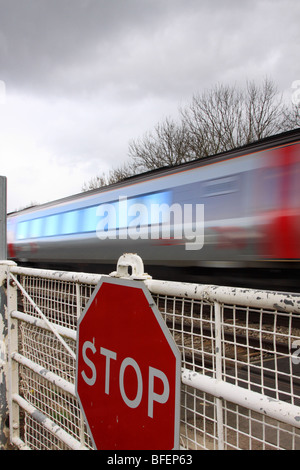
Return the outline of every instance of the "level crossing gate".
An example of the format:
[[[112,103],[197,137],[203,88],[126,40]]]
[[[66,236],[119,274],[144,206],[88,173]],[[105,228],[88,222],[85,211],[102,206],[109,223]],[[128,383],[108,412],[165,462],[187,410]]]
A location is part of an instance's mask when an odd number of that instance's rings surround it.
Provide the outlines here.
[[[144,274],[142,261],[134,255],[125,255],[119,259],[116,271],[112,276],[138,279],[147,286],[181,353],[181,393],[180,448],[192,450],[211,449],[300,449],[300,294],[285,294],[247,289],[158,281]],[[75,392],[76,352],[76,338],[77,322],[102,275],[22,268],[8,261],[1,263],[0,287],[0,447],[27,449],[93,449]],[[130,275],[128,265],[133,269]]]

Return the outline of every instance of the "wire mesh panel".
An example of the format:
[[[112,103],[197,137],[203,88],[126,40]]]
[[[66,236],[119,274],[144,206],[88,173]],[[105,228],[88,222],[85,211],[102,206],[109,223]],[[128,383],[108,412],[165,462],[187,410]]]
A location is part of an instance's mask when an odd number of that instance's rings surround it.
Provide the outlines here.
[[[20,385],[20,391],[23,397],[37,409],[71,435],[77,440],[79,436],[81,423],[80,414],[75,398],[60,389],[26,367],[21,366],[20,371],[21,382]],[[25,444],[32,448],[41,450],[46,449],[54,450],[59,449],[65,450],[70,448],[48,430],[40,423],[33,419],[30,414],[24,412],[24,440]]]
[[[226,401],[224,401],[224,440],[226,445],[226,449],[231,450],[241,449],[258,450],[274,450],[283,449],[298,450],[300,447],[300,434],[298,429],[280,422],[264,415]]]
[[[185,449],[198,450],[202,450],[206,449],[211,450],[218,450],[218,444],[217,422],[216,403],[216,399],[211,395],[200,391],[194,388],[183,385],[182,387],[181,400],[181,424],[180,428],[181,432],[181,446]]]
[[[269,309],[218,303],[204,299],[193,299],[157,294],[152,294],[182,354],[182,366],[188,370],[240,387],[241,396],[244,389],[296,406],[300,406],[300,362],[298,358],[299,350],[300,317],[298,313],[287,313]],[[198,449],[300,449],[300,430],[296,427],[277,421],[262,414],[215,397],[200,390],[183,385],[181,396],[181,444],[183,448]],[[259,410],[259,395],[256,406]]]
[[[166,322],[167,325],[172,333],[176,343],[180,349],[182,357],[182,364],[183,366],[201,373],[212,373],[215,354],[214,325],[214,309],[213,305],[207,302],[167,296],[153,295],[155,301]]]
[[[145,282],[181,353],[182,365],[180,444],[182,449],[300,449],[300,318],[299,313],[300,297],[281,297],[257,291],[241,292],[237,302],[236,289],[228,288],[225,296],[217,295],[216,287],[178,284],[152,280]],[[81,279],[80,275],[44,272],[32,269],[14,268],[19,290],[18,309],[14,306],[11,316],[17,327],[10,329],[12,335],[17,333],[17,342],[11,337],[12,372],[17,383],[12,384],[11,391],[13,422],[12,428],[20,430],[19,437],[30,449],[72,449],[92,447],[75,392],[76,352],[76,338],[77,320],[88,302],[100,277],[91,278],[87,275]]]
[[[263,309],[244,308],[225,305],[223,309],[223,330],[222,349],[223,379],[257,392],[296,405],[300,405],[300,372],[299,361],[295,354],[297,350],[292,348],[298,344],[300,331],[300,320],[299,315]]]
[[[20,407],[21,437],[25,444],[32,449],[72,449],[78,441],[78,447],[86,447],[92,449],[92,444],[88,435],[75,393],[76,360],[52,332],[37,322],[40,317],[36,307],[40,309],[51,324],[60,329],[64,336],[64,340],[71,350],[76,354],[76,336],[77,320],[95,288],[95,284],[84,284],[56,279],[49,279],[38,276],[28,275],[20,275],[20,282],[28,295],[20,294],[18,309],[26,316],[20,317],[28,321],[19,321],[19,342],[17,359],[21,362],[19,366],[19,393],[36,411],[41,413],[42,419],[37,421],[30,413]],[[46,377],[46,370],[73,386],[72,393],[68,390],[64,390]],[[44,423],[46,417],[56,428],[56,432],[45,428]],[[65,433],[71,438],[64,440],[58,437],[57,428],[61,434]]]

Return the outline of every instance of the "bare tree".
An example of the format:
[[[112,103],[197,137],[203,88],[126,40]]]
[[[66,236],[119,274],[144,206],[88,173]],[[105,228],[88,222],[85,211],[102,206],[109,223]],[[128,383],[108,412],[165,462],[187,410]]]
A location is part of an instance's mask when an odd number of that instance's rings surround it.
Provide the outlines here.
[[[109,171],[108,178],[108,184],[111,184],[116,183],[134,175],[136,173],[134,165],[129,163],[126,163],[116,168]]]
[[[283,118],[283,113],[284,105],[282,100],[282,96],[278,96],[278,91],[272,81],[266,78],[261,87],[252,82],[247,84],[247,88],[244,94],[244,101],[243,105],[245,109],[245,114],[242,127],[241,143],[246,144],[255,140],[259,140],[263,138],[277,133],[282,131],[284,119]]]
[[[194,95],[190,104],[179,110],[179,122],[167,117],[162,123],[157,124],[152,132],[147,132],[143,137],[130,141],[128,152],[130,160],[126,165],[94,179],[88,184],[88,188],[106,185],[123,179],[132,175],[157,168],[176,165],[184,162],[230,150],[274,134],[300,126],[300,106],[297,100],[291,108],[285,104],[276,87],[270,79],[266,78],[262,84],[258,85],[254,82],[247,82],[245,89],[220,84],[200,94]]]
[[[182,117],[187,124],[191,145],[195,158],[199,158],[235,148],[281,131],[283,124],[282,110],[284,106],[275,86],[270,80],[266,79],[261,87],[252,82],[248,83],[244,91],[234,87],[219,85],[208,91],[193,97],[191,104],[181,111]]]
[[[287,130],[295,129],[300,127],[300,103],[298,104],[292,104],[291,108],[286,107],[283,112],[284,124],[284,129]]]
[[[98,188],[105,186],[108,184],[107,181],[107,176],[103,172],[101,176],[96,176],[90,179],[88,182],[84,182],[84,183],[82,187],[82,191],[84,192]]]
[[[181,121],[177,123],[170,119],[166,119],[163,123],[156,126],[153,132],[146,133],[142,138],[129,142],[129,156],[138,170],[143,171],[160,167],[174,165],[187,161],[215,154],[241,146],[283,130],[284,122],[283,112],[284,106],[275,86],[271,80],[265,79],[262,85],[258,86],[253,82],[248,82],[245,90],[241,90],[234,86],[219,85],[200,94],[194,95],[190,104],[180,110]]]
[[[184,122],[178,124],[173,120],[167,117],[163,122],[157,124],[152,133],[147,133],[141,138],[137,140],[132,140],[129,144],[129,156],[132,160],[135,170],[141,172],[165,166],[172,166],[186,161],[190,159],[188,154],[189,148],[189,143],[187,138],[188,134]]]
[[[84,183],[82,189],[83,192],[103,187],[116,183],[125,179],[133,175],[134,171],[133,166],[128,164],[125,164],[117,168],[110,170],[107,175],[103,172],[99,177],[99,175],[92,178],[87,182]]]
[[[194,95],[190,104],[181,110],[182,118],[186,125],[188,131],[191,154],[193,158],[205,157],[236,146],[240,139],[241,109],[241,95],[235,88],[223,85],[219,85],[210,90],[205,92],[200,95]]]

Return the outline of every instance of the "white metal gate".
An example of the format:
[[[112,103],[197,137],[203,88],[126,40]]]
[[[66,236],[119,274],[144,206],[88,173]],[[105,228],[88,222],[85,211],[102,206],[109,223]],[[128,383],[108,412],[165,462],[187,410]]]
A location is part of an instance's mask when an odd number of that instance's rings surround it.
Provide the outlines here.
[[[144,276],[142,263],[139,258],[125,255],[119,260],[116,276],[129,276],[127,266],[132,265],[132,276],[142,281],[148,287],[181,352],[182,358],[182,377],[180,443],[182,449],[300,449],[300,317],[300,294],[277,294],[272,292],[160,281]],[[2,321],[0,332],[1,357],[0,366],[0,386],[6,383],[9,420],[9,442],[21,448],[40,449],[91,449],[92,447],[75,394],[76,327],[78,318],[101,277],[97,275],[50,271],[22,268],[9,263],[2,265],[1,283],[6,289],[7,299],[6,320]]]

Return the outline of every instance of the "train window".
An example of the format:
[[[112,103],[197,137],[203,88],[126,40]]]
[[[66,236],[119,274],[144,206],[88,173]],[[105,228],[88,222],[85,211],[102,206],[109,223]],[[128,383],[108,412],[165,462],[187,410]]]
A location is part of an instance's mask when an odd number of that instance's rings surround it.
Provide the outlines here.
[[[243,186],[242,182],[245,175],[237,174],[203,182],[200,192],[202,204],[204,202],[205,218],[207,220],[217,220],[227,218],[235,218],[243,215],[245,203],[245,194],[241,190]],[[238,198],[237,196],[237,192],[239,192]]]
[[[277,209],[280,205],[280,192],[282,177],[281,169],[277,167],[268,167],[263,169],[263,178],[261,187],[262,191],[262,199],[260,202],[260,209],[267,210]]]
[[[85,232],[91,232],[96,230],[97,222],[98,220],[96,212],[98,206],[91,206],[93,207],[86,208],[80,211],[79,218],[79,226],[78,231],[82,233]]]
[[[37,218],[30,221],[30,225],[29,229],[28,238],[36,238],[41,236],[42,232],[43,222],[43,218]]]
[[[203,197],[209,197],[221,195],[230,193],[238,191],[238,180],[237,176],[230,176],[228,177],[224,177],[208,181],[203,184],[203,188],[204,192]]]
[[[17,229],[16,237],[19,241],[20,240],[28,238],[29,228],[29,221],[18,222]]]
[[[139,223],[141,225],[156,224],[162,222],[162,214],[161,209],[166,205],[171,206],[172,202],[172,191],[160,191],[162,192],[147,194],[137,198],[130,198],[127,202],[128,212],[131,213],[131,219],[127,220],[127,224],[134,220],[138,217]]]
[[[65,235],[63,234],[68,234],[77,233],[78,231],[78,227],[79,215],[80,211],[76,210],[68,212],[62,214],[60,234]]]
[[[52,215],[45,217],[44,229],[43,234],[45,236],[54,236],[59,234],[60,230],[60,224],[59,226],[60,218],[60,214],[54,214],[56,215]]]

